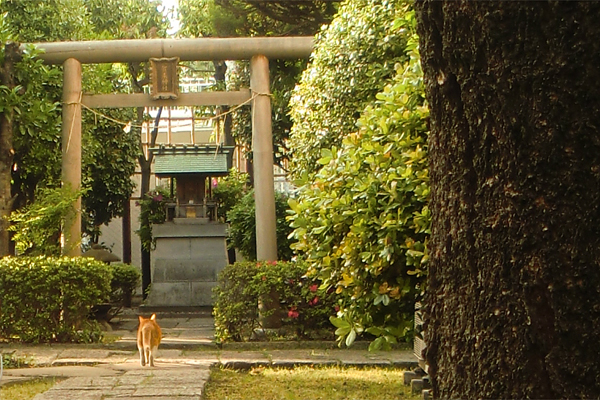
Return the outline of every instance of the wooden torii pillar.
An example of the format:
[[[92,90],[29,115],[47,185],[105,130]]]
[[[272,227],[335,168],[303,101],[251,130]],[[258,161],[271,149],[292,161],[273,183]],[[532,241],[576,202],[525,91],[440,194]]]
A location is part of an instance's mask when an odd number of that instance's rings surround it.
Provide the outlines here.
[[[74,58],[69,58],[63,62],[63,71],[64,77],[63,81],[62,136],[62,172],[61,176],[63,185],[69,185],[73,191],[79,190],[81,186],[81,120],[82,72],[81,62]],[[76,212],[74,216],[65,222],[65,226],[63,230],[64,241],[63,246],[63,254],[70,256],[81,256],[81,200],[79,196],[74,205]]]
[[[257,260],[277,261],[276,225],[273,170],[273,156],[270,87],[268,59],[296,59],[309,57],[313,47],[313,37],[256,37],[248,38],[150,39],[99,41],[35,43],[43,52],[40,56],[47,64],[62,64],[64,68],[63,121],[63,150],[62,173],[63,183],[77,190],[81,185],[81,104],[91,107],[112,107],[116,108],[156,106],[232,105],[241,103],[253,95],[247,92],[214,92],[181,94],[177,100],[153,100],[146,94],[83,95],[81,88],[81,63],[123,63],[147,61],[151,58],[163,58],[178,57],[182,61],[235,60],[251,59],[251,89],[254,95],[252,118],[255,179]],[[66,222],[64,253],[71,256],[80,255],[81,221],[81,200],[75,206],[77,211],[76,218]]]

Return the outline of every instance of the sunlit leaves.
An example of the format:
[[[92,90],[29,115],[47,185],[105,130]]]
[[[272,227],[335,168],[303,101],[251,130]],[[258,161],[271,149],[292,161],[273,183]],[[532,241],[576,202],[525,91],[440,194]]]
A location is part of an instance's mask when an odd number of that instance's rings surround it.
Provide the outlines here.
[[[61,252],[59,237],[66,219],[71,217],[75,214],[74,201],[81,195],[80,191],[73,191],[67,186],[57,189],[41,189],[35,194],[38,201],[10,214],[10,220],[12,224],[9,229],[12,233],[18,254],[37,255],[48,255],[59,256]]]
[[[356,128],[356,122],[360,112],[391,79],[394,75],[394,65],[407,60],[407,30],[400,24],[395,28],[394,22],[406,13],[410,3],[397,0],[354,0],[344,2],[332,23],[317,36],[317,41],[309,67],[303,74],[301,82],[294,91],[291,114],[294,121],[289,140],[292,165],[291,172],[297,178],[303,171],[316,172],[323,164],[321,149],[328,149],[335,145],[340,145],[342,139]]]
[[[10,95],[4,92],[0,98],[0,109],[13,108],[15,112],[13,135],[15,153],[12,171],[13,192],[18,194],[15,205],[20,208],[34,201],[37,188],[60,186],[61,152],[61,117],[62,71],[60,66],[48,66],[35,56],[40,52],[33,45],[25,46],[22,59],[15,67],[15,79],[17,86]],[[148,37],[150,29],[156,28],[155,34],[163,34],[169,23],[158,9],[159,1],[137,0],[50,0],[46,1],[0,1],[0,12],[5,12],[0,19],[2,42],[10,39],[25,42],[142,37]],[[84,197],[84,221],[90,222],[89,232],[122,212],[124,202],[131,194],[133,187],[130,177],[135,168],[138,139],[123,131],[122,126],[83,111],[83,186],[90,189]],[[123,71],[108,64],[83,66],[83,86],[85,92],[106,93],[125,90],[126,80],[122,78]],[[102,112],[122,121],[132,120],[131,111],[115,110]]]
[[[299,195],[291,204],[292,212],[289,218],[298,242],[294,246],[295,250],[305,258],[311,267],[310,272],[322,279],[325,285],[335,287],[343,302],[338,318],[331,321],[336,325],[340,343],[351,344],[365,328],[370,335],[380,336],[372,343],[373,348],[384,348],[410,333],[415,299],[423,290],[427,258],[426,240],[429,234],[430,213],[428,208],[429,184],[427,161],[427,111],[418,54],[414,49],[409,62],[397,65],[397,73],[392,82],[376,95],[377,100],[364,111],[357,124],[359,129],[343,138],[340,145],[319,150],[318,162],[322,167],[311,180],[307,173],[297,181]],[[405,21],[412,21],[412,13],[407,13],[401,26],[405,29],[409,46],[417,41],[413,26]]]

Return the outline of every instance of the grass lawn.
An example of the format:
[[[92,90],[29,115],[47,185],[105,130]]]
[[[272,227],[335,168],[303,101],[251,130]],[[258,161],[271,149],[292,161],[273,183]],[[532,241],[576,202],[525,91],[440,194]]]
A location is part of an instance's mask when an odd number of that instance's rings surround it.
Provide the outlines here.
[[[45,379],[39,379],[5,385],[0,387],[0,400],[29,400],[38,394],[49,390],[56,382],[55,378],[47,378]]]
[[[227,369],[213,369],[208,383],[205,389],[205,400],[248,400],[252,399],[273,400],[310,400],[373,399],[384,400],[391,399],[396,400],[403,399],[418,400],[421,396],[411,394],[410,387],[403,385],[402,370],[382,368],[364,368],[331,366],[323,367],[302,366],[291,369],[254,368],[249,371],[242,371]]]

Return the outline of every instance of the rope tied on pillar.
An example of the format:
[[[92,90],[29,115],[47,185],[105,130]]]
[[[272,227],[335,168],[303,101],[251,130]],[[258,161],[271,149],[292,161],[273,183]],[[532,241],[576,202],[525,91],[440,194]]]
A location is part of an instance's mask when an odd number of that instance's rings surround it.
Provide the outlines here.
[[[252,101],[258,97],[262,96],[265,97],[272,97],[274,96],[270,93],[265,93],[259,92],[252,90],[252,95],[249,101]],[[252,112],[252,130],[254,133],[254,124],[256,108],[253,107]]]
[[[73,131],[75,124],[75,118],[73,118],[71,122],[71,126],[69,130],[69,135],[68,137],[66,149],[68,150],[70,147],[71,140]],[[66,105],[78,105],[82,104],[82,96],[83,94],[80,90],[78,100],[73,102],[64,102],[61,104]]]

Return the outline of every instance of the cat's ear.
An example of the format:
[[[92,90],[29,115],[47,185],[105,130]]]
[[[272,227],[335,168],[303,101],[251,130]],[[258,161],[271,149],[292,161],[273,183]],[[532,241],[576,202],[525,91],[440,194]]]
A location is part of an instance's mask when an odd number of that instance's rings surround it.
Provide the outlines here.
[[[156,314],[152,314],[151,318],[149,318],[153,321],[157,320],[156,319]]]
[[[144,318],[140,315],[139,318],[139,322],[141,323],[142,322]]]

